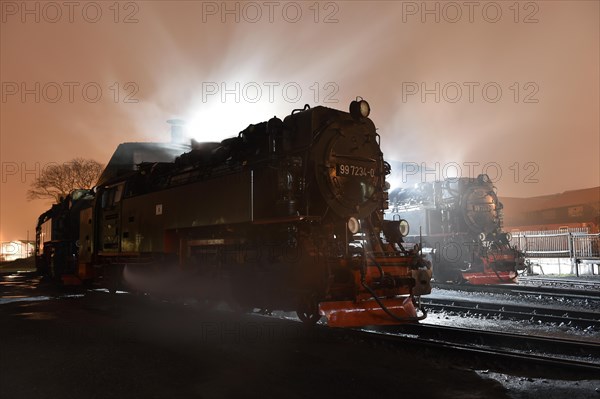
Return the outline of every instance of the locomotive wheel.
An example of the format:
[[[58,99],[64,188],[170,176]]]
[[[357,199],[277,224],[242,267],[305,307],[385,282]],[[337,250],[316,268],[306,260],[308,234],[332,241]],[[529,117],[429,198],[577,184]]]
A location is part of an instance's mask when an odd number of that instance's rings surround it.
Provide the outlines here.
[[[301,321],[307,325],[311,326],[314,325],[320,320],[321,316],[318,312],[316,313],[309,313],[300,311],[296,311],[297,315]]]
[[[226,303],[235,314],[241,315],[249,313],[253,313],[252,312],[254,308],[246,304],[238,299],[234,297],[231,297],[226,299]]]
[[[438,270],[434,266],[433,273],[433,277],[436,282],[441,283],[451,282],[452,283],[460,283],[464,281],[462,274],[459,270],[450,269],[446,269],[438,267]]]
[[[318,305],[314,295],[312,296],[308,296],[301,299],[299,307],[296,313],[299,319],[306,325],[311,326],[316,324],[320,320],[321,316],[318,309]]]
[[[110,294],[116,294],[117,290],[121,287],[121,282],[123,271],[122,273],[123,267],[120,265],[106,265],[104,271],[105,286],[108,290]]]
[[[112,295],[116,294],[118,287],[117,281],[113,279],[109,279],[107,286],[107,288],[110,294]]]

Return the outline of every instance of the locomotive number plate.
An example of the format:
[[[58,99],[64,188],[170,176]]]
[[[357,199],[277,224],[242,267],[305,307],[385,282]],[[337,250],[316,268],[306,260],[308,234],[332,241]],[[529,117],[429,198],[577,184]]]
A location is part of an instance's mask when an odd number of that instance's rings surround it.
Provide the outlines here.
[[[488,212],[493,210],[493,206],[491,205],[475,205],[474,204],[473,209],[475,212]]]
[[[348,176],[367,177],[367,176],[371,177],[375,177],[375,172],[374,168],[368,168],[363,166],[359,166],[347,164],[336,164],[336,176]]]

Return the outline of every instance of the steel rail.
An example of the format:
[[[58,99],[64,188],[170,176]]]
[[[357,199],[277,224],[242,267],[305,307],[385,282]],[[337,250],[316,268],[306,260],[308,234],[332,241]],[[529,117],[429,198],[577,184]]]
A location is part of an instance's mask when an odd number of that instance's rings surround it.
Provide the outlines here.
[[[554,287],[578,287],[574,288],[584,291],[591,290],[596,290],[600,291],[600,281],[589,280],[575,279],[554,278],[550,278],[529,276],[523,276],[518,279],[520,283],[527,286],[530,284],[535,284],[543,287],[547,286]]]
[[[504,294],[534,295],[552,297],[561,297],[574,299],[593,300],[600,300],[600,291],[588,290],[575,290],[562,288],[550,287],[531,286],[512,284],[506,284],[490,286],[480,286],[463,284],[432,283],[433,287],[442,289],[453,290],[460,290],[470,292],[499,293]]]
[[[573,310],[558,309],[545,307],[539,307],[501,303],[475,301],[459,299],[425,297],[421,299],[421,303],[425,305],[430,310],[450,310],[462,313],[466,313],[505,317],[520,320],[540,321],[546,323],[563,323],[570,326],[576,326],[586,328],[591,327],[600,330],[600,313],[596,312],[585,312]]]
[[[548,367],[561,372],[568,370],[577,374],[584,373],[597,376],[600,371],[600,344],[595,343],[554,338],[548,338],[508,333],[502,333],[469,329],[425,324],[415,324],[402,326],[382,327],[370,330],[363,329],[359,330],[364,336],[399,343],[416,342],[436,348],[442,348],[474,353],[485,356],[495,361],[500,360],[511,361],[518,360],[520,363]]]

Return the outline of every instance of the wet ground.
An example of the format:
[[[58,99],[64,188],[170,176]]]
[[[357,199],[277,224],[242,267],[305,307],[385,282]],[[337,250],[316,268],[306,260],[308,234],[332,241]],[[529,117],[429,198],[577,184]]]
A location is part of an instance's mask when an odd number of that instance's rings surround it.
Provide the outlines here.
[[[66,295],[30,274],[4,274],[0,281],[0,398],[241,398],[398,397],[440,398],[580,398],[600,397],[600,381],[561,381],[497,374],[490,370],[472,370],[421,351],[418,347],[402,348],[379,347],[368,341],[356,342],[334,333],[306,329],[297,323],[269,318],[202,309],[194,301],[168,303],[152,298],[127,294],[111,295],[101,292],[71,292]]]

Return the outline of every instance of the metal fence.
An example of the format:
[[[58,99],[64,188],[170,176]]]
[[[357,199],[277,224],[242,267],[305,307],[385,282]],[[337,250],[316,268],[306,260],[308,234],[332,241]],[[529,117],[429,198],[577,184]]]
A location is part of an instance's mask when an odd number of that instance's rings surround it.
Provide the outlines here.
[[[587,228],[572,228],[567,230],[532,231],[520,232],[513,232],[511,242],[515,246],[520,250],[524,252],[527,257],[531,257],[542,258],[546,257],[557,258],[570,258],[575,261],[582,260],[591,260],[600,259],[600,233],[590,234]]]

